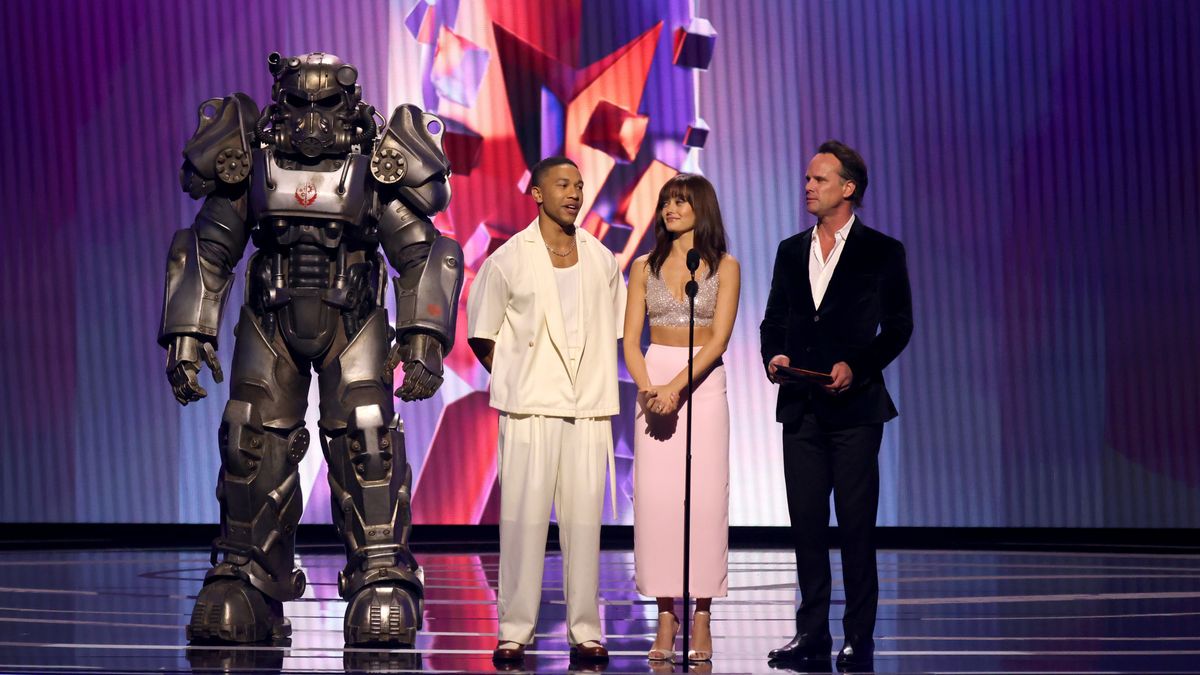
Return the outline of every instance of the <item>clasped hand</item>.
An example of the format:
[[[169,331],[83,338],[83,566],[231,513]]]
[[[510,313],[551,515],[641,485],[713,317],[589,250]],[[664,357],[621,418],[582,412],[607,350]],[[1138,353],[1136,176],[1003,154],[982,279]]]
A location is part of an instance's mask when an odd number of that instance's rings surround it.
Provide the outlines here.
[[[649,413],[663,416],[671,414],[678,410],[680,403],[680,389],[670,385],[652,386],[640,390],[638,396],[643,409]]]

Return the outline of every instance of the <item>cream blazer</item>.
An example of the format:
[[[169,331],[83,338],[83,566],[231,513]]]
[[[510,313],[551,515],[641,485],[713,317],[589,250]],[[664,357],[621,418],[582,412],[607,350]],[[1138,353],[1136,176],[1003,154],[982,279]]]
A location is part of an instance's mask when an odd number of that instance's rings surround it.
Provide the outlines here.
[[[468,337],[495,341],[490,389],[490,406],[506,413],[570,417],[604,417],[618,415],[617,340],[622,337],[627,290],[614,255],[592,235],[581,228],[576,230],[580,270],[580,319],[584,344],[575,369],[571,368],[558,288],[545,243],[536,220],[502,245],[481,265],[468,295]]]

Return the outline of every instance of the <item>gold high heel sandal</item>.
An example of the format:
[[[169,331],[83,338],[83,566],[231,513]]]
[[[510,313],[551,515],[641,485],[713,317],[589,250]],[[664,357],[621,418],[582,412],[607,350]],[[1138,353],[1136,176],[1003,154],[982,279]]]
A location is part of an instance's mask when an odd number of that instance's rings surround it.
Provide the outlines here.
[[[691,649],[688,651],[687,658],[688,662],[706,662],[711,661],[712,657],[711,647],[708,651]],[[696,619],[702,615],[706,618],[706,626],[708,630],[710,644],[712,639],[711,632],[711,612],[698,610],[693,613],[693,634],[695,633]]]
[[[661,628],[664,617],[670,617],[674,624],[674,628],[671,632],[671,641],[669,646],[665,649],[652,648],[648,653],[648,658],[650,661],[663,662],[669,662],[673,661],[675,654],[673,647],[675,638],[680,629],[680,623],[673,612],[668,611],[659,613],[659,627],[655,642],[661,633]]]

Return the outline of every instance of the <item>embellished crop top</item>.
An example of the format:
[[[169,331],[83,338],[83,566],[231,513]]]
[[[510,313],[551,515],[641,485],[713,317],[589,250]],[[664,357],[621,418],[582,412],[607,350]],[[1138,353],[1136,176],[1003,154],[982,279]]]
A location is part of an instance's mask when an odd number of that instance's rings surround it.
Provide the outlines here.
[[[689,323],[689,303],[687,297],[680,299],[675,297],[661,278],[650,271],[647,276],[645,299],[650,326],[688,327]],[[697,280],[699,288],[695,301],[695,325],[699,327],[711,326],[715,312],[719,284],[718,273],[713,272],[706,278]]]

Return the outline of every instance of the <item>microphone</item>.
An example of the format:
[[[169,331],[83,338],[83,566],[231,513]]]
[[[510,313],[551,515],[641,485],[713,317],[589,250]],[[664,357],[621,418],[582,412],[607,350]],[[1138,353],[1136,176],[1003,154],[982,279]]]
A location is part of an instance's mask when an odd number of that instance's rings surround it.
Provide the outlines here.
[[[694,298],[698,292],[698,284],[695,279],[695,274],[699,266],[700,260],[700,254],[693,248],[688,251],[687,256],[686,265],[693,278],[685,284],[685,292],[688,298]]]

